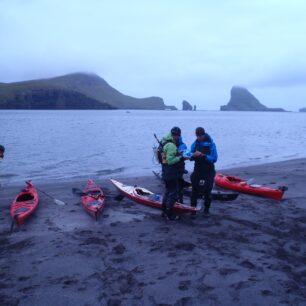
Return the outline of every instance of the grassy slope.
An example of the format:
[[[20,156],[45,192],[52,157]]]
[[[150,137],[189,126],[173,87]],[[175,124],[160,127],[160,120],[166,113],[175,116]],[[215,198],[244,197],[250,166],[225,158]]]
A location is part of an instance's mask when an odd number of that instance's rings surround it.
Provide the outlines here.
[[[118,108],[143,109],[164,109],[164,103],[162,99],[157,97],[154,97],[139,99],[124,95],[110,86],[107,82],[98,76],[93,74],[76,73],[49,79],[44,79],[13,83],[6,84],[4,83],[0,83],[0,101],[6,99],[12,99],[17,94],[29,90],[60,88],[62,89],[75,91],[102,102],[107,103]]]

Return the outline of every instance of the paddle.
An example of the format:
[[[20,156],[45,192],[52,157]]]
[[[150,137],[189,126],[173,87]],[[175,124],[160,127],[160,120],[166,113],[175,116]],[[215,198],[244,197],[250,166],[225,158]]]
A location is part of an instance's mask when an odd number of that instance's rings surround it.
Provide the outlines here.
[[[78,188],[72,188],[72,193],[77,196],[81,197],[82,196],[88,196],[92,197],[96,199],[96,196],[95,195],[91,195],[84,192],[82,190]],[[119,194],[113,198],[117,201],[121,201],[124,197],[123,195]]]
[[[77,196],[81,197],[82,196],[86,196],[89,195],[83,192],[83,191],[78,188],[72,188],[72,193]]]
[[[15,215],[12,221],[10,229],[10,234],[14,233],[13,232],[13,229],[15,224],[16,218],[17,220],[17,215]]]
[[[113,198],[117,201],[120,201],[124,199],[124,196],[122,194],[119,194]]]
[[[62,206],[66,205],[68,204],[64,202],[55,198],[49,194],[44,191],[40,189],[35,186],[36,189],[40,192],[47,196],[53,200],[55,204]],[[27,184],[30,184],[28,183],[30,182],[26,181]]]
[[[246,180],[246,182],[249,186],[250,185],[253,183],[254,179],[255,178],[248,178],[250,179]]]
[[[153,173],[156,177],[158,179],[161,181],[162,181],[162,179],[160,175],[158,175],[160,174],[154,171],[152,171]]]
[[[159,181],[163,183],[164,182],[160,174],[154,171],[152,171],[153,173]],[[192,186],[191,182],[188,182],[183,179],[183,186],[184,188],[188,188]]]
[[[77,196],[80,197],[84,196],[88,196],[93,198],[96,199],[100,196],[104,197],[102,196],[105,196],[99,192],[96,192],[96,194],[92,194],[83,192],[81,189],[77,188],[72,188],[72,193]]]

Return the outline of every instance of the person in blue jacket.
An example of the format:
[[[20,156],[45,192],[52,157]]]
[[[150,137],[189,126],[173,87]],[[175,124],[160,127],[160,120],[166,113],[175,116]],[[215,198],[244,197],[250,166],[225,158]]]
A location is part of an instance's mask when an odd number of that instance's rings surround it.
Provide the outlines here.
[[[196,207],[197,205],[197,200],[199,195],[202,195],[204,199],[204,216],[209,216],[209,210],[211,203],[211,192],[213,187],[215,174],[215,167],[214,165],[218,158],[216,146],[213,140],[205,131],[203,127],[198,127],[195,131],[196,136],[196,140],[191,146],[190,154],[191,156],[190,160],[195,162],[194,166],[194,170],[191,175],[192,191],[191,202],[191,206]]]

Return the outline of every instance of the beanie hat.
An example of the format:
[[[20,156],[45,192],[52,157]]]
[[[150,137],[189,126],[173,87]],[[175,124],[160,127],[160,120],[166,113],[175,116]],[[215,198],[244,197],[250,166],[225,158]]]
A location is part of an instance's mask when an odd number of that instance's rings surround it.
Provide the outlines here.
[[[195,131],[196,136],[201,136],[205,135],[205,131],[203,127],[197,127]]]
[[[181,129],[178,127],[173,127],[171,130],[172,137],[173,136],[181,136]]]

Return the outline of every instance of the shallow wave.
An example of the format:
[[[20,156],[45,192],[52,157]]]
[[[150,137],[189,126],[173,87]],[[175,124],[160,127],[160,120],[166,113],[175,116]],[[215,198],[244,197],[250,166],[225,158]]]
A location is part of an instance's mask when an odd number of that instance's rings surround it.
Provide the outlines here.
[[[114,169],[109,169],[99,170],[95,172],[96,174],[100,176],[113,174],[116,173],[120,173],[124,171],[125,167],[122,167]]]
[[[0,174],[0,179],[6,179],[14,177],[18,177],[18,174],[13,174],[8,173],[4,174]]]
[[[99,170],[95,172],[98,175],[107,175],[115,173],[120,173],[124,171],[125,167],[121,167],[119,168],[113,169],[109,169]]]

